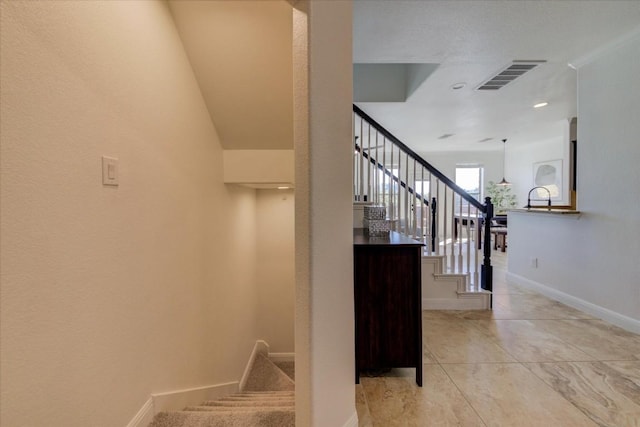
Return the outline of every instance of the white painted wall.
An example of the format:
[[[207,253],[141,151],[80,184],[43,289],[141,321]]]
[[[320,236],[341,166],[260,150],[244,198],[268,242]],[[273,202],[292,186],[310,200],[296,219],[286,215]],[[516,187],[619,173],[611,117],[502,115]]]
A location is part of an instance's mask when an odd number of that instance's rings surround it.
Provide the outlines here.
[[[507,141],[506,160],[504,175],[512,185],[512,194],[516,194],[518,206],[526,205],[528,192],[533,186],[533,164],[542,161],[558,159],[562,159],[564,167],[564,180],[568,186],[569,178],[569,120],[557,123],[546,133],[558,135],[541,141],[521,138],[513,141]],[[433,152],[419,153],[422,157],[450,178],[455,181],[455,169],[457,164],[482,164],[485,169],[485,188],[489,181],[499,182],[503,176],[503,160],[502,141],[496,151],[460,152]],[[565,203],[568,203],[568,192],[565,190]],[[563,204],[558,201],[553,204]]]
[[[271,352],[294,353],[295,270],[294,213],[294,190],[257,190],[257,243],[256,278],[258,289],[258,306],[257,325],[259,336],[269,344]]]
[[[274,189],[277,185],[292,186],[294,182],[294,155],[293,150],[224,150],[223,154],[224,174],[224,183],[273,185]]]
[[[623,44],[604,52],[578,69],[578,138],[577,175],[578,209],[584,213],[579,220],[527,214],[511,214],[509,221],[509,272],[512,280],[544,286],[549,290],[586,303],[599,315],[606,316],[617,323],[640,332],[640,293],[637,256],[640,252],[640,222],[638,218],[638,197],[637,190],[640,186],[640,146],[637,142],[640,131],[640,97],[640,36],[635,36]],[[538,269],[530,267],[529,260],[532,256],[539,259]]]
[[[462,164],[479,164],[484,166],[485,177],[484,181],[485,187],[489,181],[497,182],[501,180],[503,172],[502,167],[503,162],[502,155],[502,145],[496,146],[500,151],[490,151],[466,152],[462,151],[454,152],[435,152],[417,153],[452,180],[455,181],[455,170],[457,165]]]
[[[296,425],[335,427],[358,424],[355,408],[354,371],[353,271],[351,170],[352,158],[352,103],[352,6],[350,1],[300,1],[295,3],[294,20],[294,144],[296,159],[296,384]]]
[[[255,270],[249,267],[256,261],[256,190],[222,184],[222,149],[166,4],[159,2],[1,2],[1,18],[1,231],[0,254],[2,259],[0,349],[2,375],[0,424],[4,426],[125,426],[152,393],[238,380],[257,337]],[[101,184],[101,155],[119,157],[120,185],[115,189]]]
[[[543,140],[523,142],[517,141],[512,144],[507,143],[506,177],[512,184],[512,193],[516,195],[519,208],[527,205],[528,192],[535,186],[533,172],[534,163],[558,159],[562,160],[563,170],[563,200],[553,201],[552,205],[568,205],[570,201],[569,193],[570,155],[569,127],[570,117],[553,125],[547,133],[556,135]],[[545,202],[532,202],[532,205],[540,204]],[[540,198],[532,193],[533,198]]]

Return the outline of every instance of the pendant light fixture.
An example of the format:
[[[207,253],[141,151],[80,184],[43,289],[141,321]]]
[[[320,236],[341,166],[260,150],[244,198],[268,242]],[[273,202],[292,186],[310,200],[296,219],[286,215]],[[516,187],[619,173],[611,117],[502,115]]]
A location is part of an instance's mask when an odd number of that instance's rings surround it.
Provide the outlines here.
[[[502,139],[503,145],[503,176],[502,180],[496,185],[507,186],[511,185],[512,184],[505,179],[506,159],[506,143],[507,139]]]

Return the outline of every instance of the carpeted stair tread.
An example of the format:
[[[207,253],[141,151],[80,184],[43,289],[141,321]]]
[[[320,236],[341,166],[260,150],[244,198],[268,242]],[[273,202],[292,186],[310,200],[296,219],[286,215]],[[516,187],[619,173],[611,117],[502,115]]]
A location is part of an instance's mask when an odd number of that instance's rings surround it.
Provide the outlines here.
[[[271,406],[288,405],[292,405],[296,402],[294,398],[288,398],[286,399],[277,399],[273,400],[267,399],[236,399],[232,400],[224,399],[220,399],[213,401],[209,401],[201,402],[199,406],[209,406],[215,403],[220,403],[225,404],[223,406],[245,406],[249,405],[262,406]]]
[[[272,427],[295,427],[295,412],[292,410],[275,410],[273,411],[241,411],[233,413],[223,413],[204,411],[194,411],[162,412],[156,415],[153,422],[149,427],[245,427],[249,426]]]
[[[295,398],[295,393],[291,392],[284,394],[278,394],[256,393],[242,393],[230,395],[222,398],[223,399],[272,399],[270,400],[282,399]]]
[[[240,395],[270,395],[274,396],[278,395],[283,396],[287,395],[294,396],[296,391],[292,390],[288,390],[286,391],[245,391]]]
[[[292,405],[272,406],[261,407],[247,406],[206,406],[202,405],[185,407],[182,411],[198,411],[221,412],[248,412],[252,411],[257,412],[265,412],[277,410],[295,410],[295,405],[291,404]]]
[[[217,401],[228,402],[271,402],[275,403],[280,402],[292,402],[296,400],[293,396],[291,397],[265,398],[239,398],[241,397],[233,398],[229,398],[229,397],[217,399]]]
[[[290,406],[290,405],[296,403],[293,401],[265,401],[259,400],[255,401],[225,401],[218,400],[214,401],[210,401],[204,402],[199,406],[211,406],[234,407],[250,406],[257,407],[274,407],[286,405]]]

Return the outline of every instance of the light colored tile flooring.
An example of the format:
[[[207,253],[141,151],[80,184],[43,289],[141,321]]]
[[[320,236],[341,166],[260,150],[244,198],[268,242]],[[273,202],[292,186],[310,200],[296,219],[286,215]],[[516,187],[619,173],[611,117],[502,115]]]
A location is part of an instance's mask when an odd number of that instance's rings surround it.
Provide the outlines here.
[[[496,259],[494,274],[494,311],[423,311],[424,381],[422,389],[415,385],[415,369],[395,369],[377,377],[361,377],[361,384],[356,386],[356,400],[360,426],[467,426],[546,427],[591,426],[640,427],[640,337],[523,288],[506,284],[503,260]]]

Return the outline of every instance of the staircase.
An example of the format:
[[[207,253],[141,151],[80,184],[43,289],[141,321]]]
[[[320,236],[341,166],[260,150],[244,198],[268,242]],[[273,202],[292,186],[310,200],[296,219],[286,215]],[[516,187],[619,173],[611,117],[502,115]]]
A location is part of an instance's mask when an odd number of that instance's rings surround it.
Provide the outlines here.
[[[463,273],[450,273],[445,271],[445,255],[428,255],[424,254],[422,258],[422,310],[483,310],[491,308],[491,292],[475,286],[469,282],[469,274]]]
[[[185,407],[182,411],[158,413],[149,427],[249,427],[253,426],[276,427],[282,427],[295,426],[295,385],[293,377],[293,362],[279,362],[275,363],[263,354],[257,354],[252,366],[246,382],[241,392],[215,400],[202,402],[198,405]]]
[[[486,198],[484,204],[467,193],[360,109],[354,105],[354,167],[354,228],[362,227],[362,215],[365,204],[385,205],[392,230],[426,244],[422,261],[422,309],[471,310],[491,309],[492,272],[491,260],[490,225],[494,213],[490,198]]]

